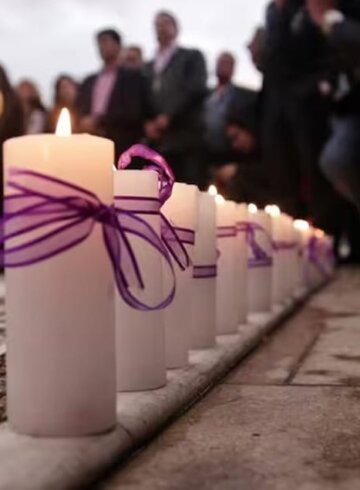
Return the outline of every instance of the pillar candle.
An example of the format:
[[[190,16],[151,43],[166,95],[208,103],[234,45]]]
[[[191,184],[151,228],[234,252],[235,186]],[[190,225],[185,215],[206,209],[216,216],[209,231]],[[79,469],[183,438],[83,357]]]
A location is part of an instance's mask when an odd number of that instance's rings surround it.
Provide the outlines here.
[[[288,273],[286,269],[286,251],[284,247],[287,238],[286,221],[285,216],[276,205],[270,205],[265,208],[266,213],[269,214],[271,221],[271,230],[273,245],[273,257],[272,280],[272,302],[274,305],[282,303],[286,298],[287,290]]]
[[[193,282],[194,287],[192,301],[193,312],[192,323],[192,330],[191,349],[205,349],[215,346],[216,328],[216,276],[213,277],[197,277]],[[193,265],[196,270],[202,268],[206,272],[207,267],[216,265],[217,261],[216,244],[216,206],[214,197],[206,192],[199,192],[198,225],[196,230],[195,241]]]
[[[249,246],[249,260],[248,283],[248,295],[249,313],[269,312],[272,307],[272,265],[267,265],[263,266],[254,264],[254,252]],[[270,259],[272,256],[271,231],[271,220],[269,215],[263,210],[257,210],[256,206],[249,205],[249,222],[262,228],[259,230],[255,231],[255,236],[256,242]]]
[[[172,304],[167,307],[164,311],[165,319],[165,336],[166,364],[168,368],[180,368],[188,365],[188,355],[191,344],[192,311],[191,304],[193,289],[192,266],[182,272],[175,263],[176,283],[176,294]],[[175,183],[173,189],[171,197],[167,200],[163,207],[163,212],[173,226],[188,229],[195,231],[197,226],[198,206],[198,197],[199,191],[196,186],[182,183]],[[191,259],[193,258],[193,245],[186,244],[185,246]]]
[[[294,295],[296,291],[297,279],[298,246],[298,237],[295,229],[293,223],[293,218],[288,215],[284,215],[285,233],[285,241],[288,245],[285,251],[285,260],[286,280],[285,299],[291,299]]]
[[[164,316],[162,311],[141,311],[132,308],[125,303],[118,293],[115,297],[117,385],[118,391],[133,391],[154,389],[163,386],[166,382],[165,345]],[[144,241],[132,236],[130,241],[141,268],[141,273],[146,286],[144,290],[137,292],[137,296],[147,304],[158,304],[163,296],[162,261],[160,254]],[[149,198],[158,198],[158,175],[155,171],[135,170],[122,170],[114,172],[114,196],[135,196]],[[145,220],[159,235],[160,231],[160,214],[142,214],[138,216]],[[116,201],[117,206],[122,207],[121,201]]]
[[[311,228],[308,222],[303,220],[295,220],[294,223],[295,228],[298,230],[299,242],[299,272],[301,289],[306,290],[311,289],[309,272],[310,266],[308,258],[309,254],[308,253],[309,242],[312,234]]]
[[[238,328],[238,286],[236,260],[237,262],[236,243],[236,204],[231,201],[225,201],[221,196],[217,196],[217,226],[218,230],[217,247],[219,254],[218,263],[216,315],[217,334],[228,334],[235,333]],[[219,236],[222,228],[229,228],[229,236]]]
[[[247,298],[248,292],[248,257],[246,232],[238,230],[236,242],[237,264],[237,274],[238,282],[237,291],[238,313],[238,323],[239,325],[247,323],[248,306]],[[245,223],[246,224],[248,220],[248,208],[247,204],[243,203],[237,205],[236,210],[237,224],[240,225]],[[242,228],[239,225],[239,230]]]
[[[114,426],[116,406],[114,332],[114,287],[113,272],[104,245],[101,226],[96,224],[90,236],[80,244],[47,260],[26,267],[10,268],[6,271],[7,335],[7,408],[10,425],[18,432],[36,436],[79,436],[103,432]],[[106,204],[112,204],[112,194],[114,150],[112,141],[88,135],[61,136],[44,134],[10,139],[4,145],[5,179],[10,167],[19,167],[56,177],[94,192]]]

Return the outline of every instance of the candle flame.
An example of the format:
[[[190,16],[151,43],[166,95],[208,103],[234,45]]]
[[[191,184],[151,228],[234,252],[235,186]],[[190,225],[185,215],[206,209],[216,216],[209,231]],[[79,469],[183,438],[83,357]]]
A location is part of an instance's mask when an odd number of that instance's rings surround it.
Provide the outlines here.
[[[251,214],[256,214],[258,211],[258,209],[256,205],[252,203],[248,205],[248,212]]]
[[[219,194],[218,193],[215,197],[215,200],[217,204],[224,204],[225,202],[225,200],[223,196]]]
[[[69,111],[67,108],[63,108],[60,113],[56,128],[55,134],[58,136],[70,136],[71,134],[71,120]]]
[[[310,228],[310,226],[308,222],[304,220],[299,219],[295,219],[293,223],[294,228],[301,231],[308,231]]]
[[[320,229],[316,229],[315,232],[315,234],[316,238],[321,239],[325,237],[325,233],[324,231]]]
[[[276,205],[267,205],[265,208],[265,212],[271,216],[274,217],[280,216],[281,215],[281,211],[279,207]]]
[[[217,189],[215,185],[210,185],[208,189],[208,194],[212,196],[216,196],[218,193]]]

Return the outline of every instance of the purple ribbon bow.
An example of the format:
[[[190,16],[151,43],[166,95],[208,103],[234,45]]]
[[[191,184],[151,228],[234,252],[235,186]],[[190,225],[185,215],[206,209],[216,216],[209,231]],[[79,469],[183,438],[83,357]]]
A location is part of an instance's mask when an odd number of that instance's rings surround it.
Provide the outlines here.
[[[249,258],[248,262],[249,268],[265,267],[269,267],[273,265],[273,260],[263,248],[257,243],[256,238],[256,232],[259,231],[265,234],[272,244],[271,238],[263,227],[253,222],[249,222],[239,222],[237,225],[237,232],[245,232],[246,236],[246,240],[249,247],[252,253],[253,257]]]
[[[170,254],[182,271],[188,268],[191,264],[190,258],[184,244],[194,245],[195,239],[195,232],[192,230],[173,226],[165,216],[160,211],[161,207],[171,195],[172,190],[175,180],[173,172],[165,159],[157,152],[144,145],[136,144],[131,147],[120,156],[118,163],[118,170],[126,169],[131,163],[133,158],[139,158],[152,162],[144,168],[147,170],[153,170],[157,172],[159,177],[159,198],[154,205],[153,214],[160,214],[161,224],[161,237]],[[120,202],[125,198],[121,196],[115,196],[116,202]]]
[[[7,186],[15,192],[5,197],[5,210],[2,222],[1,245],[6,244],[6,249],[1,254],[1,263],[7,267],[20,267],[35,264],[72,248],[89,238],[96,224],[102,225],[103,238],[113,269],[117,287],[125,302],[132,307],[144,311],[150,311],[164,308],[171,303],[175,293],[175,279],[171,291],[167,297],[157,305],[151,306],[140,301],[129,289],[133,286],[144,289],[144,283],[136,257],[127,236],[135,235],[141,238],[160,253],[172,269],[171,260],[162,242],[150,225],[131,211],[103,204],[95,194],[81,187],[57,178],[33,171],[16,168],[11,168]],[[15,239],[15,244],[10,243]],[[31,232],[32,236],[27,235]]]

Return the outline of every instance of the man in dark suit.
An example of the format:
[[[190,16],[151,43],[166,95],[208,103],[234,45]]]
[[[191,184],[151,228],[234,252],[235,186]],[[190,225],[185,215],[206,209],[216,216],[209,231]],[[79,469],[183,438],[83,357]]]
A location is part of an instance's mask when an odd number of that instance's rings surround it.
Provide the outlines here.
[[[97,41],[100,55],[104,65],[101,71],[86,78],[80,89],[77,104],[79,116],[79,127],[80,131],[104,136],[114,141],[116,150],[116,156],[141,139],[144,135],[146,124],[154,115],[150,87],[148,81],[141,71],[124,67],[119,64],[121,49],[121,36],[114,30],[109,29],[98,32]]]
[[[332,231],[332,223],[331,208],[335,203],[332,189],[326,181],[319,168],[319,158],[322,147],[327,137],[330,102],[329,97],[332,81],[331,56],[326,42],[311,21],[305,7],[305,0],[272,0],[267,10],[262,61],[264,84],[262,95],[262,157],[270,182],[272,200],[286,212],[295,216],[310,218],[316,226]]]
[[[161,131],[161,137],[153,144],[167,158],[173,169],[178,181],[199,184],[202,178],[203,124],[203,103],[206,93],[206,84],[207,78],[205,61],[203,55],[197,50],[180,48],[177,43],[178,29],[177,21],[173,15],[167,12],[160,12],[155,19],[155,27],[159,46],[154,60],[147,65],[146,72],[151,82],[155,105],[158,115],[151,129]]]
[[[245,88],[236,86],[232,81],[235,68],[235,58],[230,52],[222,52],[217,59],[216,68],[217,84],[216,88],[209,93],[205,103],[205,116],[206,130],[205,137],[207,152],[207,160],[213,171],[216,166],[216,173],[229,175],[231,171],[235,172],[237,155],[234,152],[226,133],[227,125],[229,119],[234,111],[237,117],[241,117],[246,120],[248,118],[254,118],[258,92]]]

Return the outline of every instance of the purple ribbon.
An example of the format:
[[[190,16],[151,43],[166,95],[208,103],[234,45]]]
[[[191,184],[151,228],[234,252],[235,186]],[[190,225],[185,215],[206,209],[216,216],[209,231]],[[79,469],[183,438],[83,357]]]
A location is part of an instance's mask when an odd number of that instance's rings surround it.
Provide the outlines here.
[[[236,226],[218,226],[217,229],[217,238],[225,238],[234,237],[237,235],[237,231]]]
[[[192,230],[174,226],[170,222],[160,211],[161,207],[171,195],[175,179],[173,172],[164,157],[145,145],[137,144],[131,147],[120,156],[118,163],[118,169],[123,170],[130,166],[133,158],[140,158],[152,162],[143,169],[148,170],[153,170],[157,172],[159,177],[159,199],[154,199],[152,214],[160,214],[161,224],[161,237],[170,254],[182,271],[191,266],[191,261],[185,246],[187,244],[194,245],[195,239],[195,232]],[[122,196],[115,196],[116,203],[126,199]],[[135,209],[134,212],[140,212]]]
[[[215,264],[211,265],[194,265],[193,268],[193,278],[199,279],[208,278],[213,278],[217,277],[217,266],[218,265]]]
[[[8,186],[15,193],[5,197],[5,210],[2,222],[1,245],[6,244],[6,249],[1,254],[1,263],[7,267],[19,267],[32,265],[55,256],[74,247],[87,239],[97,223],[102,226],[103,238],[113,269],[117,287],[121,296],[128,305],[141,311],[150,311],[164,308],[170,304],[175,294],[175,280],[171,260],[161,240],[149,224],[131,211],[103,204],[96,194],[81,187],[57,178],[33,171],[16,168],[11,168]],[[141,271],[128,237],[133,235],[140,237],[162,255],[172,270],[174,281],[170,294],[157,305],[151,306],[140,301],[130,290],[133,285],[143,290],[145,286]],[[135,197],[144,212],[150,212],[153,204]],[[36,238],[27,236],[29,232],[37,233]],[[16,239],[16,244],[11,244],[12,239]]]
[[[239,222],[236,228],[238,233],[243,232],[246,234],[246,241],[252,253],[253,257],[248,259],[248,264],[249,268],[271,267],[273,263],[272,257],[257,243],[256,238],[256,232],[259,231],[265,234],[265,235],[269,240],[272,245],[272,239],[263,227],[253,222],[249,222]]]

